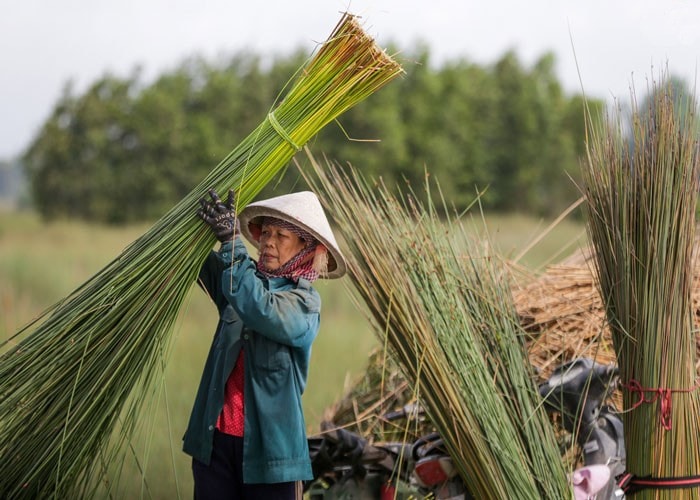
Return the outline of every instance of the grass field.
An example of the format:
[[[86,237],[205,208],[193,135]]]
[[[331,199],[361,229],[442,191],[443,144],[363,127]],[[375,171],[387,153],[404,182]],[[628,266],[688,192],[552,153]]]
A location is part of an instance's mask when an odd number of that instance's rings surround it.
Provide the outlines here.
[[[81,284],[119,254],[123,248],[145,232],[147,226],[116,228],[68,222],[45,224],[32,214],[0,213],[0,340],[7,339],[35,316]],[[117,498],[191,498],[192,489],[189,458],[180,451],[181,440],[204,362],[217,320],[214,309],[194,286],[190,298],[176,327],[174,347],[152,407],[144,409],[142,433],[133,442],[133,453],[124,465]],[[319,336],[314,345],[311,369],[304,404],[309,432],[315,432],[326,408],[339,398],[348,384],[364,370],[370,352],[378,343],[361,311],[357,310],[350,299],[347,280],[317,281],[317,287],[323,298],[322,324]],[[488,233],[503,254],[512,258],[518,256],[543,234],[550,221],[539,221],[523,216],[500,216],[488,218]],[[580,223],[564,220],[524,254],[520,263],[531,269],[536,269],[574,250],[584,237]]]

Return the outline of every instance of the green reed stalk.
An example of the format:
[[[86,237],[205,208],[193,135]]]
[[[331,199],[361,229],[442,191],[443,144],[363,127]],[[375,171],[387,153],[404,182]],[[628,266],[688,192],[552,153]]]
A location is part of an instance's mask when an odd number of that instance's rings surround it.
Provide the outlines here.
[[[411,194],[395,198],[382,184],[373,189],[354,171],[348,175],[332,165],[322,167],[310,157],[319,181],[314,181],[343,237],[350,278],[373,319],[375,330],[396,357],[407,379],[417,390],[420,400],[443,439],[469,490],[478,499],[569,499],[571,492],[552,426],[540,403],[524,344],[524,339],[512,298],[506,270],[499,258],[471,234],[458,218],[444,220],[431,201],[422,207]]]
[[[695,235],[695,216],[700,170],[698,156],[696,104],[692,96],[675,96],[671,86],[654,82],[646,105],[639,106],[633,96],[631,124],[624,122],[620,112],[596,126],[589,126],[588,160],[583,169],[585,193],[588,204],[588,232],[596,254],[596,270],[619,365],[621,382],[626,385],[637,380],[644,392],[623,389],[623,418],[628,472],[638,476],[669,478],[700,475],[700,392],[696,389],[696,355],[691,294],[693,275],[693,247]],[[636,493],[635,498],[700,498],[700,487],[690,489],[646,490]],[[671,412],[664,415],[659,394],[650,390],[670,389]],[[637,405],[640,398],[652,399],[656,401]]]
[[[0,363],[0,498],[72,498],[94,495],[94,475],[100,470],[98,456],[107,464],[118,458],[136,428],[139,409],[152,393],[154,379],[170,351],[171,331],[203,261],[216,241],[195,215],[198,200],[211,186],[221,193],[235,188],[239,209],[246,205],[312,136],[316,135],[322,127],[402,73],[401,67],[376,46],[375,42],[365,34],[354,16],[345,14],[329,38],[301,70],[287,94],[267,119],[224,159],[191,192],[108,265],[6,342]],[[118,423],[122,431],[113,436]]]

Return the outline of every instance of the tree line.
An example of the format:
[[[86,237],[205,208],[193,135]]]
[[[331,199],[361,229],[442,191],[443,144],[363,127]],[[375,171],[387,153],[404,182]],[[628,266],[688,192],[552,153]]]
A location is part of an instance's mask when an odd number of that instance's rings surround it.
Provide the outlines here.
[[[390,186],[396,183],[422,187],[426,173],[438,182],[443,196],[457,211],[469,206],[479,191],[483,208],[494,211],[523,211],[544,216],[558,213],[578,197],[579,162],[585,150],[585,105],[594,117],[602,112],[603,102],[565,94],[554,73],[555,56],[548,52],[527,68],[512,51],[506,53],[492,65],[478,65],[461,58],[434,66],[428,47],[418,46],[398,56],[407,74],[341,116],[338,124],[329,124],[309,145],[313,153],[341,164],[350,164],[372,178],[380,178]],[[45,218],[72,217],[115,224],[157,218],[173,206],[264,119],[290,78],[303,64],[307,54],[298,51],[268,58],[245,50],[214,62],[200,57],[189,58],[146,85],[138,68],[125,78],[104,74],[80,94],[68,83],[52,112],[22,157],[34,205]],[[277,189],[304,189],[295,169],[289,168],[276,183]]]

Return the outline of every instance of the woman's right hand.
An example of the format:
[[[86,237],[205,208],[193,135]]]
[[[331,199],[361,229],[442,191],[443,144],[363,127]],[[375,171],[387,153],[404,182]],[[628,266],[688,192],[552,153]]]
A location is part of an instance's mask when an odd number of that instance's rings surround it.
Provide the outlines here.
[[[235,195],[233,190],[229,190],[227,202],[223,203],[214,189],[209,189],[208,192],[211,200],[199,199],[200,207],[197,211],[197,215],[209,226],[218,240],[223,243],[231,240],[240,233],[240,227],[237,215],[235,211]]]

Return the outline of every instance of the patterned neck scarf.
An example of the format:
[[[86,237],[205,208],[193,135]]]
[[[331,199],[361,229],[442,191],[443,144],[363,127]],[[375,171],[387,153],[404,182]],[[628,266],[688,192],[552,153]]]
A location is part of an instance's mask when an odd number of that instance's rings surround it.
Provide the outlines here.
[[[269,270],[263,267],[260,260],[257,263],[257,270],[266,277],[283,277],[298,283],[300,277],[312,282],[319,278],[319,272],[313,268],[313,256],[318,245],[318,241],[310,233],[291,223],[274,217],[264,217],[261,226],[273,225],[289,231],[295,234],[304,242],[306,246],[286,263],[277,269],[273,270]]]

